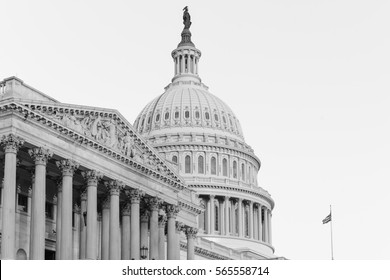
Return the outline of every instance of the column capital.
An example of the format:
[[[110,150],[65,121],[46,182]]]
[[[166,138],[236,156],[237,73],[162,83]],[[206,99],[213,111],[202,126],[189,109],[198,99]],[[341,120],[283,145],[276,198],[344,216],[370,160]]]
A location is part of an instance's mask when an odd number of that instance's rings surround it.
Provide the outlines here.
[[[150,198],[146,198],[145,201],[147,205],[149,210],[152,211],[157,211],[161,208],[162,202],[162,200],[160,198],[156,197],[148,197]]]
[[[4,135],[3,135],[0,142],[4,147],[5,154],[6,153],[14,153],[16,154],[21,146],[23,145],[25,141],[22,138],[11,133],[12,134]]]
[[[116,180],[111,180],[107,182],[106,180],[105,185],[109,190],[110,195],[120,195],[120,190],[124,188],[124,183],[122,181]]]
[[[53,156],[53,152],[52,152],[48,149],[41,147],[34,147],[36,148],[29,149],[28,152],[31,158],[34,160],[36,166],[37,165],[46,165],[49,159]]]
[[[80,195],[81,201],[87,201],[87,191],[86,190],[82,191],[82,193]]]
[[[103,174],[101,172],[94,170],[90,170],[82,172],[81,173],[82,175],[87,182],[88,185],[93,185],[97,186],[98,181],[103,178]]]
[[[176,221],[175,224],[176,233],[177,232],[179,232],[185,230],[185,224],[181,222]]]
[[[75,204],[74,203],[73,211],[77,214],[81,214],[81,209],[79,205]]]
[[[57,167],[61,170],[63,176],[73,176],[74,172],[79,168],[79,164],[74,161],[75,160],[68,159],[64,159],[56,162]]]
[[[145,210],[141,213],[141,214],[140,218],[141,222],[148,222],[149,220],[149,215],[150,217],[149,211]]]
[[[143,192],[141,190],[137,189],[131,189],[128,194],[128,195],[130,199],[131,204],[139,203],[137,204],[139,204],[141,199],[143,195]]]
[[[164,227],[164,229],[167,221],[167,216],[163,215],[160,215],[158,219],[158,227]]]
[[[165,206],[165,211],[167,215],[167,218],[176,218],[178,213],[179,213],[180,209],[181,208],[177,205],[167,204]]]
[[[102,204],[102,208],[105,209],[110,209],[110,200],[107,196],[103,201]]]
[[[57,205],[58,200],[57,195],[54,195],[53,198],[53,204],[56,205]]]
[[[197,235],[198,231],[198,229],[196,228],[191,227],[187,226],[185,228],[185,233],[188,239],[191,238],[195,239]]]
[[[131,214],[131,207],[130,203],[126,203],[123,207],[121,211],[123,217],[124,216],[130,216]]]

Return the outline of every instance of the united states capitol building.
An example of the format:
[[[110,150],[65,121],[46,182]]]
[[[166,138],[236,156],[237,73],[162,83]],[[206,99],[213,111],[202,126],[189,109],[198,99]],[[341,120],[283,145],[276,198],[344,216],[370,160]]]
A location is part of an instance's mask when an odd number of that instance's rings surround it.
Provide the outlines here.
[[[190,16],[186,8],[183,15],[184,25],[179,45],[171,53],[174,65],[174,76],[164,92],[143,107],[133,125],[114,109],[101,108],[62,103],[28,85],[15,76],[0,81],[0,125],[1,235],[1,259],[131,259],[241,259],[277,259],[272,242],[272,211],[275,204],[269,193],[258,185],[257,176],[262,163],[245,141],[240,122],[231,109],[202,83],[198,70],[202,52],[191,42]]]

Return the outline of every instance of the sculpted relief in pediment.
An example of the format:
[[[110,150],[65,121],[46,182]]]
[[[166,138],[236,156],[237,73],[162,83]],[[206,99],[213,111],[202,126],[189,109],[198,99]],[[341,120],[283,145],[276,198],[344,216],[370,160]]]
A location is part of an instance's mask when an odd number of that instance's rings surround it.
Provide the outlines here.
[[[125,155],[134,159],[138,162],[147,165],[154,170],[161,171],[161,168],[156,161],[155,157],[151,154],[144,151],[135,143],[140,141],[137,139],[132,131],[128,131],[117,125],[116,120],[110,117],[102,117],[100,113],[96,114],[82,115],[77,115],[73,113],[67,113],[56,111],[46,112],[45,113],[51,118],[61,123],[68,128],[93,139],[100,143]]]

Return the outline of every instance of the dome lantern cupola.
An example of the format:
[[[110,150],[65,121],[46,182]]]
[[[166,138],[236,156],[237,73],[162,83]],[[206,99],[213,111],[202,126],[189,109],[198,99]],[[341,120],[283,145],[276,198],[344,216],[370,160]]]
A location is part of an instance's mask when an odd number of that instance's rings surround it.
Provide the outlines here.
[[[187,5],[183,10],[183,20],[184,28],[181,34],[182,39],[177,48],[173,50],[171,54],[174,61],[174,76],[171,82],[180,81],[189,81],[202,82],[198,74],[198,65],[201,54],[200,50],[197,49],[194,44],[191,40],[191,33],[189,29],[191,25],[190,15],[188,11]]]

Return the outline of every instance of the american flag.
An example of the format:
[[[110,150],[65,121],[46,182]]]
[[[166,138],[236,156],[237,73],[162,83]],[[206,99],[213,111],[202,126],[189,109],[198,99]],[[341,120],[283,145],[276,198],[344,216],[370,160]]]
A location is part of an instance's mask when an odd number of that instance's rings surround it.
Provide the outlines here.
[[[331,221],[332,217],[331,216],[331,212],[327,217],[322,220],[322,223],[325,224]]]

